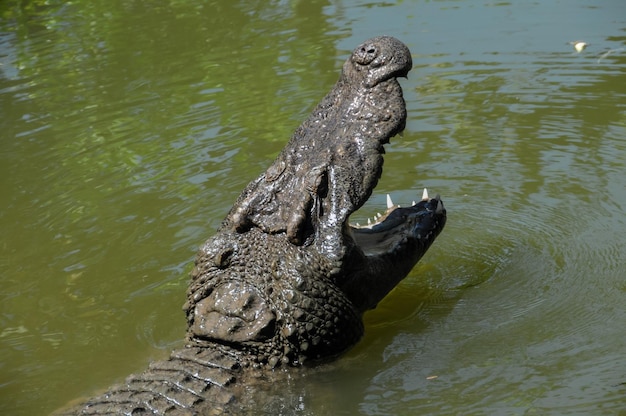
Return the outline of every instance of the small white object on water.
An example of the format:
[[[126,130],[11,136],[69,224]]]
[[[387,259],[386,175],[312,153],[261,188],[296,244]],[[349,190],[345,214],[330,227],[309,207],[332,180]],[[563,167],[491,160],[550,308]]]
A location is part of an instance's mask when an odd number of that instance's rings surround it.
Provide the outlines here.
[[[572,41],[568,43],[573,46],[577,53],[579,53],[583,51],[586,47],[591,45],[583,41]]]

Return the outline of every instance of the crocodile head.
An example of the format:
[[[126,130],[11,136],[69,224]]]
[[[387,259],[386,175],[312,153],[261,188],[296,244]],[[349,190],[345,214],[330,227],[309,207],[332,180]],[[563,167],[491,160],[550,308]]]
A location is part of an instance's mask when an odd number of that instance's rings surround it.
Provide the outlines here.
[[[385,216],[366,227],[350,226],[350,216],[368,200],[382,173],[384,145],[405,127],[406,107],[397,77],[405,77],[412,66],[410,51],[403,43],[393,37],[381,36],[369,40],[358,46],[344,64],[339,81],[298,129],[270,167],[246,187],[226,217],[216,235],[203,246],[196,261],[186,305],[189,326],[188,339],[193,345],[227,347],[255,360],[256,364],[298,363],[307,358],[320,358],[340,353],[358,341],[362,333],[362,312],[373,307],[405,277],[430,246],[445,225],[446,212],[439,197],[430,198],[426,193],[418,203],[402,208],[390,202]]]

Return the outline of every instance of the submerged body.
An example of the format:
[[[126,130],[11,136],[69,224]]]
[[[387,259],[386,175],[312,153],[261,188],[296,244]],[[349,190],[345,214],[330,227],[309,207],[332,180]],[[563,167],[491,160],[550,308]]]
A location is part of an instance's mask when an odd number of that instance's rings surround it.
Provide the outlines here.
[[[384,144],[405,127],[406,111],[401,88],[395,78],[406,76],[412,65],[409,49],[397,39],[383,36],[368,40],[356,48],[344,65],[339,81],[296,132],[272,165],[246,187],[214,236],[203,245],[198,254],[185,306],[188,328],[185,347],[173,352],[168,360],[152,363],[148,369],[73,410],[77,414],[217,414],[236,410],[247,383],[270,378],[278,369],[300,366],[306,361],[332,358],[354,345],[363,335],[362,313],[374,307],[405,276],[428,249],[445,224],[446,214],[440,199],[426,196],[408,209],[390,206],[384,219],[368,227],[353,227],[348,224],[349,216],[363,205],[371,194],[382,172]]]

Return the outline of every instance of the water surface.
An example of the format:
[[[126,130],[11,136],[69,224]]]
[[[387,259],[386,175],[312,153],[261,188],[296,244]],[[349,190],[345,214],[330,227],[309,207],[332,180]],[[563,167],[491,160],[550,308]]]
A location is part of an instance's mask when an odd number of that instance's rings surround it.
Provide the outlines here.
[[[626,8],[621,1],[476,2],[472,1],[415,1],[368,3],[354,1],[188,2],[54,2],[9,0],[0,4],[0,346],[0,413],[18,415],[46,414],[73,399],[95,393],[181,345],[185,323],[181,308],[195,249],[212,234],[243,187],[269,165],[294,130],[337,79],[341,63],[358,43],[377,34],[390,34],[404,41],[412,50],[415,67],[403,84],[409,115],[406,132],[387,146],[384,176],[367,206],[352,219],[361,221],[384,207],[387,191],[400,204],[410,203],[425,187],[442,195],[449,213],[447,228],[417,268],[376,310],[366,314],[366,338],[334,364],[273,393],[283,402],[268,413],[315,414],[626,414],[626,310],[626,186]],[[591,45],[579,54],[567,42],[582,39]]]

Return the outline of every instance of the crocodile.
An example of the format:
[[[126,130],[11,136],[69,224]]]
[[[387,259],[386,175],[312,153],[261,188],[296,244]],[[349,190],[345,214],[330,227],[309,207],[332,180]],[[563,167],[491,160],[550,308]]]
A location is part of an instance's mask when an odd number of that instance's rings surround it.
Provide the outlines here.
[[[173,351],[168,359],[154,362],[143,372],[130,376],[122,383],[72,409],[72,414],[154,414],[177,415],[240,413],[245,393],[251,386],[269,383],[281,374],[335,358],[357,343],[364,333],[363,313],[375,307],[411,270],[428,249],[446,224],[446,211],[440,196],[430,197],[425,189],[420,201],[400,208],[388,198],[387,211],[365,226],[350,224],[350,216],[368,200],[382,173],[384,146],[394,136],[404,130],[407,116],[402,90],[397,78],[406,77],[412,66],[410,51],[401,41],[389,36],[380,36],[365,41],[354,50],[343,66],[339,80],[296,131],[268,169],[247,185],[213,236],[200,249],[196,258],[184,308],[188,327],[184,346]]]

